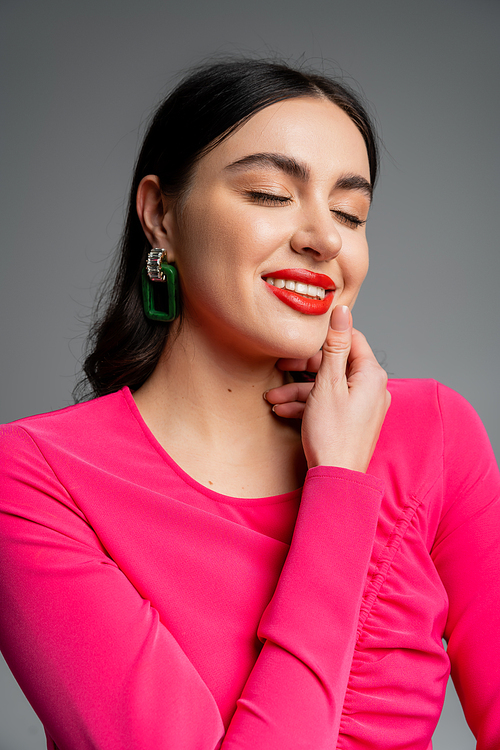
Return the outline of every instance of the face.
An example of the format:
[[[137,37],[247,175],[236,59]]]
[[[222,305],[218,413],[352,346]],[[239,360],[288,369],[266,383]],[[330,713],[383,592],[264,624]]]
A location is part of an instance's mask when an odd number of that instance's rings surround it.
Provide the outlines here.
[[[329,100],[298,97],[266,107],[199,161],[181,211],[167,210],[163,222],[169,241],[169,254],[176,262],[181,282],[185,326],[196,336],[211,339],[246,357],[307,357],[315,353],[324,342],[331,310],[337,304],[353,305],[368,268],[368,249],[364,230],[370,204],[369,165],[363,137],[348,116]]]

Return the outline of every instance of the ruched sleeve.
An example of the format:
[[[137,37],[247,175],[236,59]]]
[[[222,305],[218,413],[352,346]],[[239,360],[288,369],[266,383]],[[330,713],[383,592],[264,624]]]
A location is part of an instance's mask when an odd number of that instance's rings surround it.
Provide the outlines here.
[[[244,689],[223,747],[229,749],[257,747],[261,750],[276,748],[314,748],[318,750],[335,747],[355,642],[359,610],[372,548],[382,492],[382,483],[374,477],[333,467],[316,467],[308,472],[291,547],[273,597],[260,622],[259,636],[264,642],[264,647]]]
[[[226,734],[218,705],[202,677],[151,602],[139,593],[132,575],[118,565],[59,475],[72,457],[68,454],[58,468],[52,466],[41,448],[22,426],[3,427],[1,458],[3,467],[0,496],[0,643],[7,662],[59,750],[202,750],[334,748],[349,673],[360,604],[374,537],[383,483],[371,476],[329,467],[317,467],[308,473],[292,543],[270,602],[259,616],[258,637],[263,645],[247,680]],[[203,525],[196,529],[200,543],[190,554],[204,558]],[[228,584],[240,571],[227,566]]]
[[[449,596],[449,610],[445,633],[451,665],[451,674],[468,723],[477,740],[477,750],[498,750],[500,744],[500,477],[493,453],[483,426],[474,410],[461,396],[441,385],[438,390],[443,428],[444,504],[432,552],[432,557]]]

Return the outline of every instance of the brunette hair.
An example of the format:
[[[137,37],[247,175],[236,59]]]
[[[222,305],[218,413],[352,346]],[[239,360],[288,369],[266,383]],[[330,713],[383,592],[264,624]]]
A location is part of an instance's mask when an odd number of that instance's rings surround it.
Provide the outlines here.
[[[139,183],[145,175],[154,174],[159,177],[161,189],[165,195],[181,198],[187,187],[197,161],[259,111],[272,104],[288,99],[299,97],[327,98],[347,113],[362,134],[367,149],[372,187],[376,181],[379,163],[377,137],[370,117],[356,94],[344,84],[317,73],[298,70],[280,62],[249,59],[233,59],[204,65],[191,72],[160,105],[152,118],[136,163],[131,186],[126,223],[119,247],[120,259],[114,278],[109,280],[99,301],[95,318],[90,330],[82,378],[75,388],[75,400],[112,393],[127,384],[132,390],[139,388],[155,368],[168,336],[169,324],[148,319],[143,312],[141,285],[141,273],[150,247],[136,212],[135,203]]]

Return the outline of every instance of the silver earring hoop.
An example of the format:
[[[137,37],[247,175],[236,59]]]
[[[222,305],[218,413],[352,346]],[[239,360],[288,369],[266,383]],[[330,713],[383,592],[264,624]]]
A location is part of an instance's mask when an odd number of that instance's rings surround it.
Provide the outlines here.
[[[167,254],[165,249],[159,248],[153,248],[148,254],[146,266],[148,276],[151,281],[156,282],[165,282],[166,279],[161,267],[162,262],[167,263]]]

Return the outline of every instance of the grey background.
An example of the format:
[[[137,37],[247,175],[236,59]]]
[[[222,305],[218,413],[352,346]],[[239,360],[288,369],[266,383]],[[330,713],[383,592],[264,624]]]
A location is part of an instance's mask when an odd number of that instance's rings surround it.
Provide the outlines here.
[[[498,222],[499,204],[498,95],[500,7],[498,0],[307,0],[221,0],[217,3],[197,1],[67,0],[3,0],[0,6],[2,111],[1,221],[1,422],[69,405],[85,329],[85,318],[119,235],[133,159],[150,109],[177,79],[176,72],[213,53],[278,54],[293,61],[304,61],[338,74],[362,91],[375,111],[387,152],[368,227],[372,258],[371,271],[355,308],[355,320],[394,377],[433,377],[458,390],[474,405],[485,423],[498,456],[500,451],[500,400],[497,394],[499,364],[499,283]],[[0,750],[40,750],[45,747],[42,729],[4,664],[0,664]],[[475,746],[451,688],[434,740],[435,750],[467,750]]]

